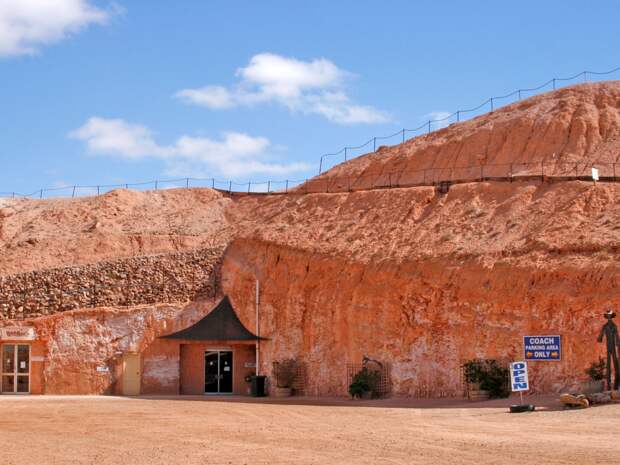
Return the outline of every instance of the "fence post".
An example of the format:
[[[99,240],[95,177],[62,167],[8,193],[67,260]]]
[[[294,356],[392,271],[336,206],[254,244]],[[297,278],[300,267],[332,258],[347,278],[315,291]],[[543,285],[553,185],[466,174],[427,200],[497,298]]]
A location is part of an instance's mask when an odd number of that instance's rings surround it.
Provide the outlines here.
[[[232,192],[232,181],[229,181],[229,194],[233,193]]]
[[[212,178],[212,189],[215,189],[215,180],[216,179]]]
[[[41,189],[40,192],[40,199],[42,199],[43,191],[43,189]]]
[[[322,166],[323,156],[321,156],[320,159],[319,176],[321,174],[322,170]]]
[[[344,150],[344,161],[347,161],[347,147],[345,147]]]
[[[267,192],[269,195],[270,191],[270,186],[271,182],[269,179],[268,183],[268,187]]]
[[[587,71],[584,71],[583,74],[584,78],[584,82],[587,82]]]
[[[12,193],[12,197],[14,200],[15,196],[15,192]]]
[[[186,178],[186,189],[189,188],[189,178]]]
[[[101,195],[100,194],[100,186],[97,186],[97,196]]]
[[[76,187],[77,186],[73,186],[72,194],[72,198],[74,198],[75,197]]]
[[[129,184],[125,184],[125,188],[128,189],[129,189]]]
[[[285,193],[288,193],[288,188],[289,182],[287,179],[286,182]]]
[[[491,108],[491,112],[495,111],[494,110],[494,99],[492,96],[490,99]]]
[[[521,98],[521,89],[518,89],[518,99],[520,102]]]
[[[373,153],[376,152],[376,137],[373,137]]]
[[[251,187],[251,181],[249,181],[248,184],[248,193],[250,193]]]
[[[457,110],[456,114],[457,118],[457,122],[461,121],[460,120],[460,110]]]
[[[431,122],[429,119],[428,124],[428,133],[432,132],[431,131]]]
[[[552,80],[553,90],[556,90],[556,78],[553,78]]]
[[[402,143],[406,142],[405,141],[405,128],[403,128],[402,131]]]
[[[304,185],[305,183],[306,189],[306,194],[308,194],[308,179],[306,179]]]

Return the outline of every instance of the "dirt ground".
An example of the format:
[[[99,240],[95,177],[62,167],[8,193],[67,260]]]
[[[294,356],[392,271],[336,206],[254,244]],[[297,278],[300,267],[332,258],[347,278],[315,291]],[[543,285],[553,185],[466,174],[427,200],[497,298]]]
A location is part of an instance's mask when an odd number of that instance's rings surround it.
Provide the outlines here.
[[[306,398],[277,401],[267,399],[159,398],[77,397],[4,397],[0,398],[0,463],[4,465],[31,464],[55,465],[60,464],[187,464],[465,464],[617,464],[620,453],[620,443],[617,439],[620,405],[606,405],[583,410],[562,411],[556,400],[548,397],[531,399],[541,410],[533,413],[509,414],[506,408],[510,401],[492,401],[473,404],[460,400],[415,401],[391,399],[380,401],[319,400]]]

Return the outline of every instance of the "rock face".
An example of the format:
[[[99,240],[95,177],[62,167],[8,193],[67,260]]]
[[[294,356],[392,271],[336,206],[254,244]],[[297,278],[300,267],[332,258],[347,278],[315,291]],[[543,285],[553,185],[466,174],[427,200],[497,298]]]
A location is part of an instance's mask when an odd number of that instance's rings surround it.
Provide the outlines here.
[[[213,296],[217,291],[219,266],[224,252],[222,247],[194,251],[115,260],[89,265],[44,270],[18,274],[7,277],[0,277],[0,320],[32,318],[74,309],[107,306],[131,306],[150,303],[179,302],[195,300],[201,296]]]
[[[308,365],[307,392],[320,395],[344,395],[346,391],[346,364],[359,363],[365,355],[391,365],[393,390],[398,395],[425,396],[463,395],[460,364],[471,358],[494,358],[507,361],[523,358],[523,335],[561,334],[563,341],[562,361],[530,363],[530,379],[534,392],[554,392],[570,389],[584,377],[583,370],[603,352],[594,340],[602,323],[600,308],[620,305],[620,276],[616,265],[586,268],[571,264],[560,268],[497,262],[490,266],[476,260],[461,262],[433,258],[424,261],[364,263],[260,241],[238,240],[228,250],[223,267],[224,289],[235,300],[242,321],[253,321],[254,306],[247,296],[252,294],[256,277],[261,281],[261,334],[271,339],[262,346],[264,367],[268,369],[274,361],[296,356]]]
[[[220,287],[231,296],[243,324],[255,328],[254,290],[256,278],[261,282],[261,335],[271,338],[261,346],[261,371],[269,374],[274,361],[296,356],[306,364],[308,394],[346,394],[347,364],[360,363],[364,355],[390,364],[393,391],[400,395],[427,396],[461,395],[460,362],[472,358],[521,359],[523,335],[561,334],[563,343],[562,362],[531,363],[530,379],[534,391],[566,391],[585,379],[584,369],[604,351],[595,341],[605,308],[619,305],[620,184],[576,181],[552,183],[539,180],[510,183],[482,182],[452,186],[445,195],[430,187],[327,194],[226,197],[219,193],[195,189],[145,193],[117,192],[93,199],[9,202],[0,211],[0,273],[6,275],[69,264],[78,265],[151,253],[166,253],[228,245],[222,266]],[[580,85],[525,100],[497,111],[335,167],[320,178],[355,177],[399,171],[487,164],[522,164],[550,162],[561,172],[565,163],[589,168],[594,163],[616,163],[620,154],[620,83]],[[90,379],[79,392],[100,392],[103,387],[85,372],[96,362],[81,365],[77,347],[86,345],[85,360],[110,356],[104,345],[149,340],[157,326],[184,314],[179,306],[146,306],[131,314],[117,309],[95,310],[86,318],[74,312],[34,321],[49,326],[50,382],[56,393],[68,388],[51,373],[60,373],[67,357],[67,372]],[[139,343],[152,376],[146,384],[164,391],[171,389],[170,373],[176,370],[175,354],[155,354]],[[209,306],[188,306],[192,319],[205,314]],[[98,355],[89,359],[92,346]],[[183,282],[189,274],[178,272]]]

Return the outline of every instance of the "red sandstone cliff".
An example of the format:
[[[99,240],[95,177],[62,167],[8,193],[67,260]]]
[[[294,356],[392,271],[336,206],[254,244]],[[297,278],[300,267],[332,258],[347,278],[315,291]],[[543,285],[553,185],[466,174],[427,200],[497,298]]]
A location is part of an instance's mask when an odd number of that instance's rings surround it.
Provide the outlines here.
[[[459,388],[459,364],[462,359],[485,356],[513,358],[520,355],[520,336],[528,332],[563,334],[565,351],[562,364],[539,364],[533,367],[532,380],[538,390],[558,390],[575,382],[600,349],[594,342],[602,308],[620,304],[618,263],[620,242],[620,185],[611,183],[521,181],[510,184],[490,182],[455,185],[443,196],[430,187],[379,190],[351,193],[245,197],[232,200],[206,189],[142,193],[118,192],[90,199],[10,202],[0,212],[0,274],[39,268],[198,247],[206,243],[232,243],[226,252],[222,273],[222,289],[230,295],[247,327],[254,327],[253,290],[256,277],[262,281],[262,325],[266,335],[287,335],[264,344],[263,367],[268,371],[272,360],[298,355],[313,369],[308,381],[310,393],[345,393],[345,363],[359,362],[363,354],[391,362],[395,393],[414,395],[456,393]],[[483,163],[526,163],[552,160],[583,164],[616,162],[620,153],[620,83],[578,85],[523,101],[497,111],[335,167],[320,178],[351,176],[395,170],[459,166]]]

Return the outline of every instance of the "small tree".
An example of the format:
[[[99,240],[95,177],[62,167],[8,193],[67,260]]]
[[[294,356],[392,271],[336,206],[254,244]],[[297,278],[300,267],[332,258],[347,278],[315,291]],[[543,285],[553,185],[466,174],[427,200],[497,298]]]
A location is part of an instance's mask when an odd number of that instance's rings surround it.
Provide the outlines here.
[[[361,397],[366,391],[375,394],[379,385],[381,374],[379,371],[369,369],[368,367],[364,367],[354,375],[352,379],[352,382],[349,387],[349,392],[352,397]]]

